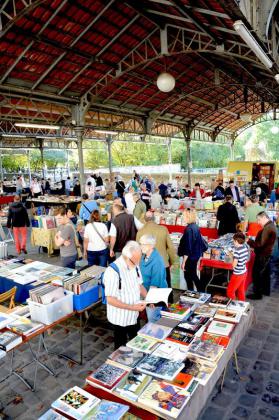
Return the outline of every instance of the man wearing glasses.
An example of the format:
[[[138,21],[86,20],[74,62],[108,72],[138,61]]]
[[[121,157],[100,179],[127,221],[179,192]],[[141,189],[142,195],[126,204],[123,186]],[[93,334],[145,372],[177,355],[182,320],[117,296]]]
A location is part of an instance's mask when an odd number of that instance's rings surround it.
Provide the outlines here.
[[[139,303],[141,298],[145,298],[147,292],[142,284],[143,282],[139,267],[142,253],[140,245],[134,241],[129,241],[122,250],[122,255],[113,263],[117,266],[113,269],[110,265],[106,270],[104,276],[105,293],[107,300],[107,315],[108,321],[114,326],[114,341],[115,349],[123,345],[125,346],[127,342],[136,336],[139,329],[139,313],[145,309],[145,303]]]

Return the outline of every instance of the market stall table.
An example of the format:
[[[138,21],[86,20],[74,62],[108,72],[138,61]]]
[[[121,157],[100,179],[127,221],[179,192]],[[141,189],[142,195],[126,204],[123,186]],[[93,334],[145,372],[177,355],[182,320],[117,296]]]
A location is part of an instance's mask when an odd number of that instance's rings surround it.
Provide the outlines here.
[[[243,315],[239,324],[237,324],[233,332],[228,346],[218,362],[216,369],[205,386],[199,385],[197,389],[193,394],[183,410],[177,418],[181,420],[189,419],[193,420],[197,420],[216,384],[221,377],[231,359],[234,355],[238,347],[252,325],[254,318],[254,313],[252,305],[247,315]],[[126,398],[113,391],[104,391],[96,386],[89,385],[84,388],[94,395],[111,400],[115,397],[119,403],[128,404],[131,408],[131,413],[134,408],[145,410],[153,414],[157,413],[155,410],[140,403]],[[168,420],[172,419],[172,417],[158,411],[158,418],[162,418]],[[139,417],[143,419],[148,417]]]
[[[31,244],[32,246],[45,247],[48,249],[48,255],[49,255],[53,254],[54,249],[55,250],[60,248],[56,246],[55,241],[55,236],[57,232],[57,228],[50,229],[36,228],[32,228],[31,233]]]
[[[200,258],[200,270],[201,272],[203,268],[212,268],[212,275],[210,280],[206,287],[206,291],[209,286],[214,286],[214,287],[226,289],[226,288],[227,287],[214,284],[213,285],[213,281],[216,275],[215,274],[215,269],[219,269],[227,271],[227,279],[229,282],[230,275],[233,270],[232,262],[228,262],[217,260],[204,258]],[[253,280],[252,274],[255,257],[255,253],[251,250],[250,258],[248,262],[247,263],[247,276],[245,286],[245,291],[246,291]]]
[[[36,286],[32,286],[32,283],[31,283],[24,285],[18,283],[11,279],[4,277],[0,276],[0,294],[6,292],[12,288],[16,286],[17,288],[16,294],[15,297],[15,301],[18,303],[24,303],[29,296],[29,290],[33,289]]]
[[[5,196],[0,196],[0,205],[8,204],[14,201],[14,195],[9,195]]]
[[[216,239],[219,237],[218,234],[218,230],[215,228],[205,228],[201,227],[199,228],[202,235],[208,237],[208,239]],[[160,225],[166,226],[170,234],[171,233],[177,233],[175,232],[181,233],[183,234],[186,227],[187,226],[175,225],[170,225],[162,224]]]
[[[53,199],[51,196],[48,198],[30,198],[26,200],[26,202],[32,204],[36,207],[44,206],[45,207],[61,206],[65,206],[69,207],[72,211],[76,210],[78,204],[82,202],[80,197],[72,199],[66,199],[68,198],[63,199],[61,198],[57,199]]]

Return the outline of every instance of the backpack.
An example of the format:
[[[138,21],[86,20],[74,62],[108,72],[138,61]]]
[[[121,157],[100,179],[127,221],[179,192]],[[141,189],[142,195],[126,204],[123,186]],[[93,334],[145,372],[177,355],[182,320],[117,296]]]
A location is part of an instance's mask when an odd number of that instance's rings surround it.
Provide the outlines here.
[[[101,287],[102,300],[102,304],[107,304],[107,302],[105,294],[105,285],[103,280],[104,272],[101,274],[99,286]],[[122,279],[121,278],[119,269],[117,265],[113,262],[108,266],[110,267],[118,274],[119,278],[119,282],[118,289],[121,290],[122,283]]]

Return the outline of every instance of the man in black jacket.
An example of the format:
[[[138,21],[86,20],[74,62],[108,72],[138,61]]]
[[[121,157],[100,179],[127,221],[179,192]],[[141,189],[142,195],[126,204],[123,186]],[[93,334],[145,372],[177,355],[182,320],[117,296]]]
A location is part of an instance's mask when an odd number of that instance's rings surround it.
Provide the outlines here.
[[[228,195],[232,197],[233,201],[238,202],[240,202],[240,195],[238,187],[235,185],[233,180],[230,180],[229,185],[229,186],[225,191],[225,196],[229,196]]]
[[[27,254],[26,248],[27,236],[27,229],[30,225],[28,214],[26,209],[21,201],[21,197],[15,194],[14,201],[10,206],[8,214],[7,227],[13,229],[14,238],[15,242],[15,246],[19,255],[22,251]]]
[[[229,233],[236,233],[237,230],[236,225],[240,222],[237,211],[236,207],[232,204],[232,196],[228,195],[225,198],[225,203],[220,206],[219,207],[217,213],[217,219],[219,222],[218,233],[220,236]]]

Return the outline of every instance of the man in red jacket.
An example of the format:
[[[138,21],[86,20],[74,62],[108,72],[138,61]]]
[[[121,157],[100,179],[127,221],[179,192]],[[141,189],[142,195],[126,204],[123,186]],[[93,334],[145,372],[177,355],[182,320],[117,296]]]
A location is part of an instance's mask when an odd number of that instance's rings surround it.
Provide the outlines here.
[[[205,197],[205,193],[204,189],[202,189],[200,188],[200,184],[198,183],[196,183],[193,190],[190,195],[191,199],[192,198],[200,199]]]

